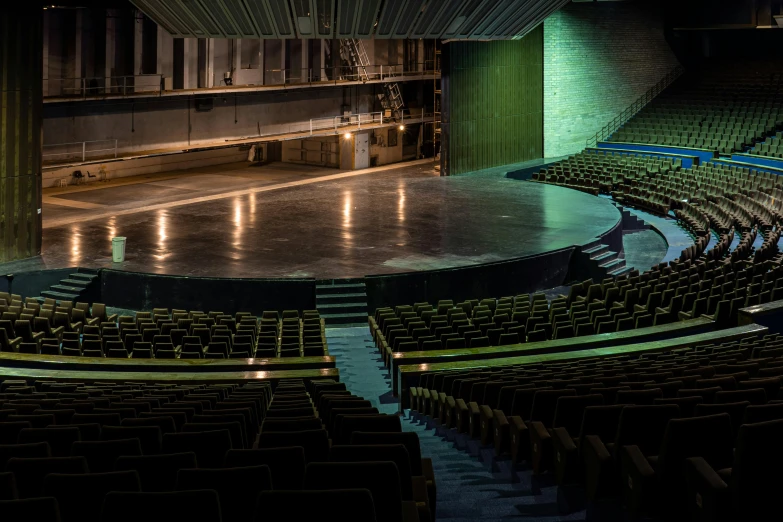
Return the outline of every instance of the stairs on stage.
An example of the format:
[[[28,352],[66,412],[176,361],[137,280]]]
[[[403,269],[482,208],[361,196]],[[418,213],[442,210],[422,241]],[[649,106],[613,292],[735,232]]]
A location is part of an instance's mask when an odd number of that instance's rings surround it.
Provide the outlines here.
[[[71,273],[67,278],[63,279],[57,284],[53,285],[47,290],[42,291],[38,299],[42,304],[45,298],[50,298],[55,299],[59,302],[67,301],[74,302],[78,301],[91,302],[94,300],[89,297],[99,285],[99,279],[98,270],[86,268],[77,268],[75,272]]]
[[[368,313],[367,306],[366,286],[362,279],[335,279],[319,281],[316,286],[316,308],[324,320],[327,327],[362,326],[366,326]]]

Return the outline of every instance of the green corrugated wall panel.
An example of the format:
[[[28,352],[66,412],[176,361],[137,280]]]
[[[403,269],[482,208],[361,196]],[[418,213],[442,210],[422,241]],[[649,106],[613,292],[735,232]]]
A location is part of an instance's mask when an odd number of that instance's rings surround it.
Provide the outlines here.
[[[456,174],[539,158],[543,156],[543,31],[540,27],[521,40],[484,42],[449,42],[449,63],[450,101],[449,142],[450,174]]]

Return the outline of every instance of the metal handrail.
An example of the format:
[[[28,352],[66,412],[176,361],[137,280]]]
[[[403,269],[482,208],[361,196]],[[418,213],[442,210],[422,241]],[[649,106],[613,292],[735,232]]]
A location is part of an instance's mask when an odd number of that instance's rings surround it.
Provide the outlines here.
[[[439,73],[433,60],[416,63],[416,70],[405,70],[402,64],[382,64],[362,66],[337,66],[328,68],[274,69],[265,69],[262,75],[264,83],[258,86],[270,86],[300,84],[316,85],[337,84],[348,82],[364,82],[368,80],[385,80],[412,76],[431,75]],[[165,92],[164,75],[160,74],[102,77],[74,78],[52,78],[44,79],[44,98],[68,97],[73,98],[82,98],[111,95],[130,96],[140,93],[156,93],[161,95]],[[229,89],[255,86],[257,84],[244,84],[220,85],[224,80],[216,75],[213,87],[187,90],[203,90],[207,92],[212,88]],[[155,79],[151,81],[139,84],[139,79]],[[49,93],[57,86],[58,93]],[[267,77],[271,78],[269,84],[265,81]],[[364,70],[368,71],[365,79]],[[362,69],[361,75],[358,68]]]
[[[413,113],[409,111],[399,111],[398,117],[389,117],[383,112],[362,113],[316,118],[301,122],[291,123],[273,132],[236,138],[225,139],[226,142],[246,141],[262,137],[281,136],[287,134],[301,134],[298,138],[312,136],[319,132],[328,131],[339,134],[346,130],[351,132],[373,127],[377,125],[402,125],[435,121],[436,116],[423,110],[418,113]]]
[[[56,153],[43,153],[42,156],[44,160],[49,157],[70,156],[76,157],[81,156],[82,162],[86,161],[87,155],[101,152],[112,153],[114,158],[118,157],[118,139],[110,139],[106,140],[99,140],[76,142],[53,144],[44,144],[41,149],[60,147],[64,147],[68,148],[74,146],[79,146],[76,151],[71,150],[66,152]],[[94,143],[113,143],[113,147],[97,149],[88,149],[87,145]]]
[[[682,75],[685,70],[680,64],[668,73],[664,77],[607,124],[600,129],[595,135],[586,140],[586,147],[590,147],[597,146],[598,142],[608,138],[624,124],[639,112],[677,79]]]
[[[116,94],[124,96],[141,92],[147,93],[152,92],[162,93],[164,89],[164,74],[142,74],[140,75],[133,75],[102,77],[70,78],[48,78],[43,80],[45,93],[44,97],[57,97],[64,96],[85,97],[104,94]],[[49,89],[59,83],[61,94],[49,94]],[[153,80],[146,83],[146,79]]]

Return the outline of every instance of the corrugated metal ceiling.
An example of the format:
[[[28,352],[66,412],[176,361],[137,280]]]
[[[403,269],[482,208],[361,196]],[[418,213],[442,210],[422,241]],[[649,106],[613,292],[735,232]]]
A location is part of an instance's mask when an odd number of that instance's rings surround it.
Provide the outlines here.
[[[175,37],[260,38],[406,38],[494,40],[520,38],[539,24],[550,14],[567,4],[571,0],[130,0],[134,5]]]

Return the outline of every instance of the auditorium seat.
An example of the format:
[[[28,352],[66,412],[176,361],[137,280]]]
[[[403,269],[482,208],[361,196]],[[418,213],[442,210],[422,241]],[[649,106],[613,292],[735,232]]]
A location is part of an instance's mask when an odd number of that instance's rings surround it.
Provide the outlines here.
[[[186,520],[196,520],[206,522],[221,522],[221,515],[219,497],[215,490],[197,490],[157,493],[119,492],[109,492],[105,497],[100,518],[101,522],[136,522],[143,520],[150,522],[170,522],[172,512],[179,518]]]
[[[401,493],[400,476],[394,463],[389,461],[379,462],[321,462],[308,464],[305,477],[305,489],[312,490],[366,488],[370,490],[375,510],[375,519],[379,522],[398,522],[418,519],[416,506],[414,502],[403,501]]]
[[[376,510],[374,501],[370,490],[363,487],[355,489],[339,489],[296,491],[264,491],[259,496],[254,522],[263,522],[268,520],[268,513],[284,513],[292,520],[314,520],[322,517],[324,513],[330,513],[342,522],[375,522],[382,519],[376,518]]]
[[[52,497],[41,497],[35,498],[16,500],[4,499],[0,499],[0,513],[3,513],[4,519],[13,521],[32,520],[39,522],[61,522],[64,520],[60,515],[59,507],[56,499]]]
[[[88,462],[84,457],[78,456],[71,457],[16,458],[12,458],[7,462],[5,470],[14,474],[18,494],[20,499],[38,497],[42,495],[46,476],[53,473],[78,475],[89,473]]]
[[[192,452],[177,453],[156,455],[121,456],[116,459],[113,466],[114,471],[135,471],[139,477],[140,491],[145,492],[166,492],[175,490],[179,470],[197,468],[196,454]]]
[[[660,448],[654,455],[646,454],[636,445],[624,445],[622,449],[622,477],[621,482],[627,507],[632,516],[636,517],[644,513],[655,513],[667,517],[676,516],[687,511],[688,503],[684,467],[686,458],[701,457],[710,465],[718,469],[723,469],[731,465],[734,439],[731,428],[731,417],[726,413],[701,417],[669,420]]]
[[[114,463],[116,459],[122,456],[135,456],[142,455],[141,444],[137,438],[127,439],[91,442],[83,441],[73,443],[72,448],[72,455],[84,457],[91,472],[95,473],[112,471],[114,467]]]
[[[198,488],[206,488],[217,492],[220,500],[220,506],[223,522],[243,522],[251,519],[255,511],[258,496],[263,491],[268,491],[272,489],[272,480],[269,468],[263,465],[235,467],[217,469],[181,469],[178,475],[176,488],[180,491],[194,490]]]
[[[76,475],[71,474],[51,473],[44,478],[43,496],[55,498],[59,506],[62,522],[96,522],[100,520],[103,501],[106,494],[113,491],[122,492],[140,492],[139,477],[135,471],[118,471],[102,473],[92,473]]]

